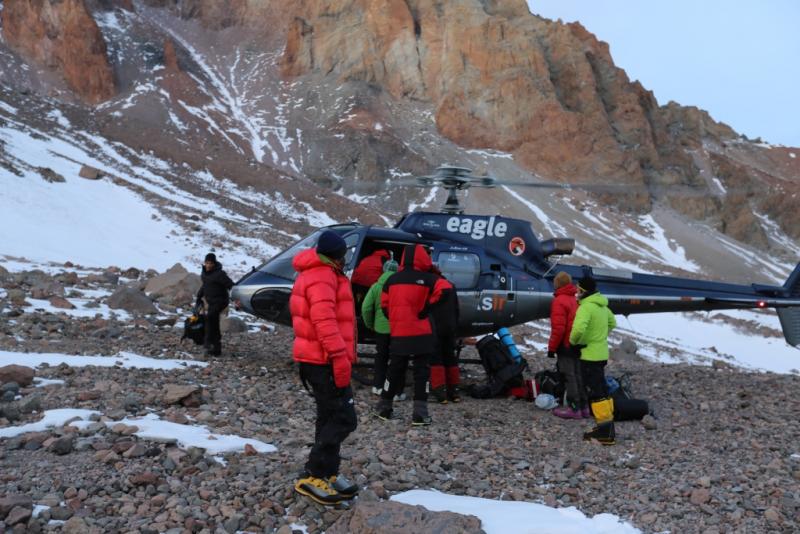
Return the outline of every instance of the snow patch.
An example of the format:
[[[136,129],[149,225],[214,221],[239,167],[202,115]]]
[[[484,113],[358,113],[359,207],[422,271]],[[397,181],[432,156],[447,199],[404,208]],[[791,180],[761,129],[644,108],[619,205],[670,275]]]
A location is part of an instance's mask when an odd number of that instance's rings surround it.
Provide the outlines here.
[[[535,503],[515,501],[500,501],[475,497],[452,495],[430,490],[411,490],[392,496],[391,500],[411,505],[418,505],[432,511],[448,511],[459,514],[477,516],[481,521],[481,527],[487,534],[528,533],[631,534],[642,532],[613,514],[603,513],[590,518],[574,507],[555,508]]]
[[[0,428],[0,438],[12,438],[30,432],[41,432],[51,428],[57,428],[63,426],[67,421],[77,418],[87,422],[92,415],[100,415],[100,413],[92,410],[82,409],[57,409],[45,411],[42,419],[36,422],[18,426]]]
[[[206,426],[192,425],[183,425],[162,420],[155,414],[149,414],[140,418],[126,418],[120,421],[107,422],[106,426],[111,427],[120,423],[131,426],[136,426],[139,430],[134,434],[142,439],[161,440],[176,440],[181,448],[197,447],[205,449],[208,454],[217,455],[229,452],[243,452],[245,445],[250,445],[258,452],[262,453],[277,452],[277,447],[257,440],[244,438],[235,435],[213,434]]]
[[[48,379],[37,377],[36,376],[33,380],[35,387],[45,387],[53,385],[64,385],[66,381],[58,379]]]
[[[46,364],[52,367],[64,363],[72,367],[84,367],[88,366],[105,367],[115,367],[126,369],[178,370],[193,366],[198,367],[206,367],[209,363],[191,360],[163,359],[152,358],[129,352],[121,352],[115,356],[91,356],[71,355],[56,353],[28,353],[4,351],[0,351],[0,366],[16,364],[33,368]]]
[[[65,117],[61,111],[57,109],[53,109],[47,114],[47,118],[48,118],[56,122],[61,126],[66,129],[67,128],[71,128],[71,124],[69,120]]]

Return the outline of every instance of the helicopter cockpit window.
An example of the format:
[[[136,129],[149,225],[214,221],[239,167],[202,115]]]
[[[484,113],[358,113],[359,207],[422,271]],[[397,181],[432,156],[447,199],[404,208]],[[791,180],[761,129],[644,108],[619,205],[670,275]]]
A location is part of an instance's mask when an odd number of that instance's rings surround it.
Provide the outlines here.
[[[259,271],[290,280],[294,280],[296,273],[292,265],[292,260],[296,254],[305,249],[315,246],[321,231],[316,231],[270,260],[258,269]]]
[[[457,289],[466,289],[475,287],[477,283],[480,273],[480,260],[478,255],[472,253],[456,252],[441,252],[437,258],[437,263],[439,268],[446,278],[452,282]]]
[[[345,242],[347,247],[347,251],[345,257],[344,264],[349,267],[354,255],[361,236],[357,234],[352,234],[345,237]]]

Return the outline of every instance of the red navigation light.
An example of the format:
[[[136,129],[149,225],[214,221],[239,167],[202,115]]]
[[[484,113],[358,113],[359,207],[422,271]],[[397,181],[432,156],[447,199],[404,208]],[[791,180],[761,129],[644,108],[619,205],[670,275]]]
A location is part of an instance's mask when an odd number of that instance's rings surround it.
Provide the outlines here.
[[[757,307],[760,308],[764,308],[768,305],[767,304],[765,301],[762,300],[757,302]]]

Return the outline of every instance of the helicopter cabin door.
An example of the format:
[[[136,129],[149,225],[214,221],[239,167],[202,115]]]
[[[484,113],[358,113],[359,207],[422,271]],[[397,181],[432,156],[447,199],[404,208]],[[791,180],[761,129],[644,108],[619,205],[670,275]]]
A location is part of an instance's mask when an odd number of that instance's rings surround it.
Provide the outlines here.
[[[504,272],[496,271],[483,272],[481,266],[481,258],[477,251],[468,250],[463,247],[441,250],[433,256],[443,275],[456,287],[459,301],[459,323],[460,331],[467,333],[491,332],[504,325],[509,324],[516,311],[516,299],[513,293],[513,282]]]
[[[479,281],[480,295],[477,306],[478,316],[485,322],[492,322],[498,328],[511,324],[516,314],[517,300],[513,280],[508,273],[503,270],[499,264],[491,264],[489,270],[481,273]]]

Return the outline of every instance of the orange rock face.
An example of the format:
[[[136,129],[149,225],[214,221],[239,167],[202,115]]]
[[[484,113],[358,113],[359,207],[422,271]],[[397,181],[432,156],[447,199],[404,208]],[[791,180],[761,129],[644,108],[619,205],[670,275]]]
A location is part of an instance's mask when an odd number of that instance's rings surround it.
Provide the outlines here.
[[[106,54],[106,44],[98,27],[88,10],[83,0],[63,0],[57,3],[46,0],[6,0],[2,12],[3,32],[6,42],[24,56],[46,67],[60,72],[68,85],[81,99],[90,104],[97,104],[115,95],[113,71]]]
[[[342,80],[361,80],[378,84],[393,95],[431,101],[435,106],[438,131],[462,146],[492,148],[512,152],[520,163],[544,176],[581,181],[602,180],[638,184],[663,181],[660,170],[669,168],[674,139],[663,128],[670,117],[662,112],[651,93],[629,80],[624,71],[614,66],[608,47],[578,24],[561,24],[531,15],[524,0],[463,1],[381,0],[303,1],[290,27],[281,66],[286,77],[315,72],[335,74]],[[676,179],[684,183],[692,179],[691,172]]]

